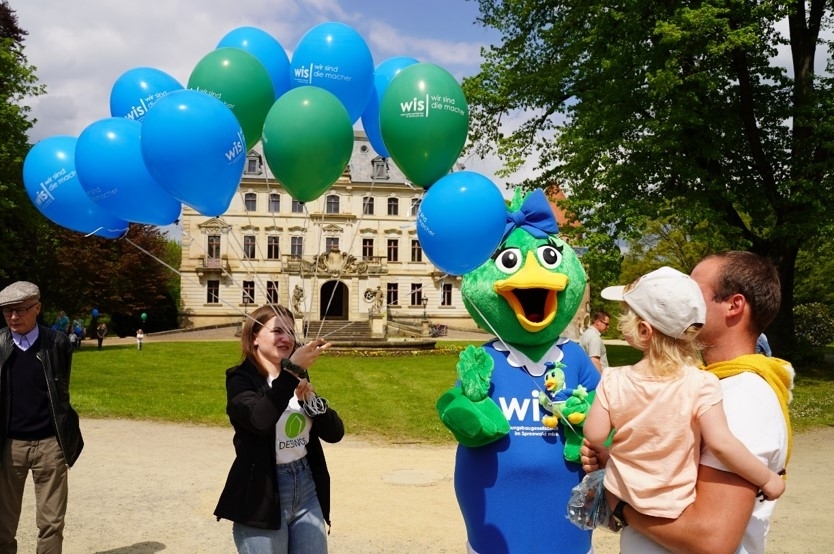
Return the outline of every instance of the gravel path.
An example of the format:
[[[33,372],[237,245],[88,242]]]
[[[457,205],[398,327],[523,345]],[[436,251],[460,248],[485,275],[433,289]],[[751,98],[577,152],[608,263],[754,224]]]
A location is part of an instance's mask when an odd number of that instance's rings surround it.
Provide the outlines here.
[[[231,429],[135,421],[83,419],[82,426],[87,446],[70,474],[70,501],[65,534],[65,554],[150,554],[158,552],[220,554],[234,552],[229,521],[217,521],[211,516],[232,459]],[[464,528],[453,493],[454,447],[399,444],[374,444],[348,437],[339,444],[325,446],[333,483],[332,531],[329,540],[331,553],[463,553],[465,543]],[[800,554],[834,551],[834,528],[831,524],[830,499],[834,497],[834,482],[828,475],[834,451],[834,427],[795,436],[795,449],[791,464],[787,491],[777,508],[769,542],[768,554]],[[32,484],[28,484],[19,534],[19,553],[34,552],[35,534]],[[617,537],[602,530],[594,538],[597,554],[617,553]]]

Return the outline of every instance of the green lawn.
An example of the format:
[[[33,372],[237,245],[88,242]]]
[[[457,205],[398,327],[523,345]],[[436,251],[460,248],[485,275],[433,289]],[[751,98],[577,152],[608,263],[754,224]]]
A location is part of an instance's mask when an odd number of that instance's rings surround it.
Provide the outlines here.
[[[240,357],[238,342],[164,342],[148,344],[139,352],[134,345],[106,345],[101,352],[87,344],[73,356],[72,402],[82,417],[148,419],[211,425],[226,425],[224,375],[225,369],[237,363]],[[368,352],[346,353],[331,352],[319,359],[311,374],[317,389],[343,417],[349,434],[391,442],[452,442],[452,436],[440,423],[434,408],[437,397],[455,382],[456,351],[470,343],[448,341],[437,352],[384,355]],[[798,431],[834,424],[834,385],[829,367],[800,374],[796,381],[792,411],[794,428]],[[608,354],[611,365],[634,363],[640,354],[630,347],[609,345]]]

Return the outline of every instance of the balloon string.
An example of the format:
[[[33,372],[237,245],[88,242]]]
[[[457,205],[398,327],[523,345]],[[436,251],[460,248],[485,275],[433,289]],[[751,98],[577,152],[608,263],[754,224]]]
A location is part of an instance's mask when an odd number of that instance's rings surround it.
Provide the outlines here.
[[[260,153],[256,150],[251,150],[256,153],[261,161],[260,167],[262,171],[267,194],[267,207],[274,228],[278,228],[278,223],[276,217],[276,212],[269,209],[273,190],[281,190],[279,189],[273,189],[270,184],[268,165],[264,164]],[[254,263],[245,256],[241,255],[242,265],[248,264],[250,273],[253,274],[257,285],[269,301],[269,291],[261,272],[255,270]],[[246,199],[245,194],[239,187],[238,192],[250,227],[254,227],[249,211],[246,208]],[[260,258],[265,258],[260,242],[256,241],[255,246],[257,252]],[[289,296],[290,289],[289,277],[283,282]],[[306,316],[306,309],[302,315],[302,322],[305,322]],[[278,255],[281,256],[281,247],[279,241],[278,248]],[[238,242],[243,254],[243,246]],[[305,217],[305,226],[309,223]]]
[[[218,229],[221,234],[233,237],[240,247],[240,244],[235,235],[231,231],[231,226],[225,223],[221,218],[216,218],[224,225]],[[218,298],[220,303],[230,307],[246,318],[251,319],[245,309],[241,311],[240,308],[229,302]],[[233,285],[238,286],[243,290],[242,283],[238,283],[233,274],[224,268],[222,268],[223,275],[232,281]],[[241,247],[241,251],[237,253],[244,266],[247,263],[244,256]],[[183,232],[184,236],[188,236],[191,240],[189,244],[193,244],[193,238],[184,231]],[[180,272],[175,270],[182,278],[183,274]],[[207,254],[206,250],[201,247],[204,254]],[[230,238],[230,244],[233,242]],[[230,249],[234,252],[234,248]]]
[[[201,286],[200,281],[184,274],[179,270],[173,267],[155,255],[134,242],[127,237],[123,237],[123,240],[130,244],[140,251],[147,255],[185,280],[196,285]],[[218,302],[236,311],[241,315],[253,321],[256,321],[246,313],[227,301],[223,300],[218,297]]]
[[[342,250],[350,255],[361,227],[361,223],[364,221],[365,211],[364,197],[361,197],[362,205],[360,211],[360,215],[354,226],[355,230],[347,249]],[[330,298],[329,298],[322,318],[316,336],[319,337],[328,313],[335,297],[336,289],[335,285],[331,291]],[[342,276],[348,260],[346,257],[342,262],[337,274],[336,281]],[[372,197],[376,182],[376,175],[373,173],[370,187],[368,193],[368,197]],[[332,331],[328,335],[332,334],[349,326],[350,322],[337,330]],[[323,232],[320,237],[323,238]]]
[[[504,340],[488,319],[480,310],[467,294],[465,294],[461,286],[461,295],[470,301],[469,304],[480,316],[482,320],[486,323],[490,330],[499,341],[509,350],[509,346]]]

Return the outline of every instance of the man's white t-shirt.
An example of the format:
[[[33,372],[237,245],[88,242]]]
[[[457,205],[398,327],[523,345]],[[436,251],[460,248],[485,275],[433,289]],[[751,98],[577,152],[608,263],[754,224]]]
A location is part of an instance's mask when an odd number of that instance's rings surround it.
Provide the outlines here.
[[[775,393],[765,380],[749,372],[720,380],[724,396],[724,407],[730,430],[744,445],[772,470],[778,472],[785,468],[788,445],[788,436],[785,419],[778,399]],[[765,542],[776,501],[760,502],[757,499],[738,554],[763,554],[765,550]],[[700,464],[726,471],[727,469],[707,448],[703,448]]]
[[[776,394],[764,379],[752,373],[746,372],[720,380],[724,397],[723,405],[731,432],[754,454],[772,470],[778,472],[784,468],[788,444],[786,422]],[[737,554],[764,554],[766,537],[776,501],[757,501]],[[627,526],[621,533],[620,553],[660,554],[669,552],[632,528]],[[704,446],[701,453],[700,464],[726,471],[730,471]]]

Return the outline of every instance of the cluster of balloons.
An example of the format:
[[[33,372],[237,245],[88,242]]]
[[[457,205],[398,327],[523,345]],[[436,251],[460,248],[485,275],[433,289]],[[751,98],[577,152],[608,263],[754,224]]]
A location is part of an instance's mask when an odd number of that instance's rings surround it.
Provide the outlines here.
[[[300,39],[290,59],[282,45],[268,33],[255,27],[240,27],[226,34],[194,67],[185,86],[158,68],[140,67],[128,70],[115,81],[110,94],[110,117],[91,123],[78,137],[60,136],[44,139],[31,149],[24,162],[24,183],[31,200],[48,219],[73,230],[113,238],[122,236],[130,222],[167,226],[178,219],[182,203],[209,217],[222,215],[228,208],[239,186],[249,149],[262,140],[265,158],[278,183],[296,200],[307,203],[321,196],[343,174],[353,150],[353,126],[360,118],[372,146],[380,156],[391,158],[414,185],[431,189],[424,203],[421,239],[428,258],[444,269],[462,272],[464,261],[450,262],[456,254],[449,244],[478,239],[478,217],[472,217],[473,228],[461,228],[459,214],[471,210],[474,191],[486,191],[484,183],[460,185],[459,180],[478,180],[471,176],[454,178],[454,184],[441,183],[460,155],[468,135],[469,109],[459,82],[443,68],[408,57],[389,58],[374,68],[372,53],[359,33],[344,23],[328,22],[313,27]],[[445,205],[466,208],[460,211],[432,211],[434,188],[445,189]],[[494,244],[491,236],[488,244],[474,249],[467,245],[465,258]],[[492,209],[496,190],[484,202]],[[454,229],[454,237],[442,230]],[[442,225],[439,219],[454,219]]]

